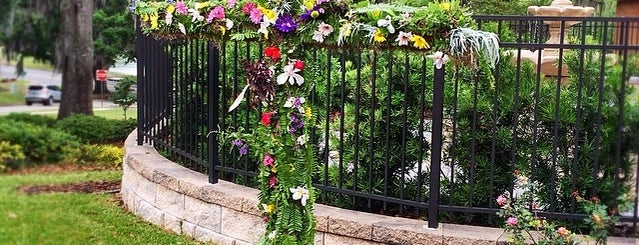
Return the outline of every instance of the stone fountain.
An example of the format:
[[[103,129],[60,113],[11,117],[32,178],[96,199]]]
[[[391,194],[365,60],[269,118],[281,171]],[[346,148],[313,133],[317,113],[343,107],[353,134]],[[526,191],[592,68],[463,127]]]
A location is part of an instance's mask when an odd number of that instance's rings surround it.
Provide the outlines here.
[[[589,17],[594,15],[595,8],[589,7],[574,6],[570,0],[555,0],[548,6],[528,6],[528,12],[534,16],[582,17]],[[561,75],[558,70],[559,48],[544,48],[546,49],[534,51],[521,50],[520,57],[524,60],[528,60],[541,67],[541,72],[547,76],[562,76],[562,84],[567,76],[567,67],[563,65]],[[549,44],[560,44],[562,40],[562,21],[556,20],[543,21],[548,25],[550,38],[544,43]],[[582,21],[564,21],[563,41],[567,43],[567,36],[570,26],[580,23]],[[538,64],[539,52],[541,52],[541,63]],[[516,56],[519,51],[512,51]]]

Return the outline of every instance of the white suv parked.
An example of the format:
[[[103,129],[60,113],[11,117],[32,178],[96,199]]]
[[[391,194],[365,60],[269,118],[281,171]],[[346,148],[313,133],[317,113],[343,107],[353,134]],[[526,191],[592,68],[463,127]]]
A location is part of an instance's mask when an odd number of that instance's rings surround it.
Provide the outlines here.
[[[61,99],[61,88],[56,85],[29,85],[25,100],[26,105],[31,105],[34,103],[41,103],[44,105],[50,105],[54,102],[59,102]]]

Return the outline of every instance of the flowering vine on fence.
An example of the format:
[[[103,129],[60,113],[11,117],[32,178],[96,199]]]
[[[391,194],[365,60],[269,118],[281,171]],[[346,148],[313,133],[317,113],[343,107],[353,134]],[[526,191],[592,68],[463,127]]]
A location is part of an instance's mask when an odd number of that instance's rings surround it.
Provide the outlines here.
[[[439,69],[449,60],[448,54],[455,60],[475,63],[477,57],[485,57],[493,66],[498,57],[498,43],[495,34],[473,30],[474,24],[469,12],[456,1],[443,1],[420,7],[399,6],[387,4],[372,4],[365,2],[354,4],[345,0],[245,0],[179,1],[134,1],[131,7],[140,18],[144,32],[168,39],[183,38],[202,38],[219,42],[228,41],[257,40],[267,44],[262,58],[255,61],[244,61],[243,68],[247,76],[247,84],[229,108],[231,112],[245,100],[254,108],[261,112],[250,132],[237,131],[226,135],[241,155],[250,155],[259,161],[260,205],[267,230],[259,243],[264,244],[314,244],[315,222],[312,210],[315,197],[311,179],[315,166],[314,148],[309,145],[309,135],[315,121],[312,105],[305,99],[312,87],[304,78],[306,64],[299,50],[307,45],[336,46],[346,46],[377,49],[396,48],[426,53],[432,52],[433,65]]]

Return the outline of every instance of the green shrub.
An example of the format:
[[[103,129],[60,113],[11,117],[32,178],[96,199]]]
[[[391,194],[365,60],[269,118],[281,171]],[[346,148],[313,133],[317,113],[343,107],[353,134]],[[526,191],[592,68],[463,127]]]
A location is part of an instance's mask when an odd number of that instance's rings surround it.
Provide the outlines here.
[[[14,167],[19,164],[21,160],[24,160],[25,156],[22,151],[21,147],[18,145],[14,145],[7,141],[0,141],[0,173],[6,170]]]
[[[76,137],[65,132],[28,123],[4,119],[0,119],[0,140],[9,142],[11,144],[20,146],[27,162],[34,163],[47,163],[58,162],[69,156],[70,150],[79,147],[79,143]]]
[[[10,114],[3,117],[3,118],[15,121],[28,123],[40,126],[47,127],[52,126],[56,123],[56,119],[52,117],[44,115],[38,115],[26,113],[12,113]]]
[[[55,124],[55,128],[62,130],[79,138],[83,143],[109,143],[124,140],[128,134],[132,131],[135,126],[135,120],[112,120],[101,117],[80,114],[73,115],[60,120]]]

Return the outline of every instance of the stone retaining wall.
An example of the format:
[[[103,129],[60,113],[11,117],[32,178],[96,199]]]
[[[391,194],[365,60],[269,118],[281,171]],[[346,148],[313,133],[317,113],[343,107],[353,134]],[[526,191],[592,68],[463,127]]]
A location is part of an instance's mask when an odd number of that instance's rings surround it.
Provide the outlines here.
[[[204,242],[211,242],[221,245],[242,245],[255,244],[263,233],[265,228],[260,216],[262,212],[258,209],[257,190],[224,181],[214,184],[209,184],[207,176],[193,171],[176,164],[159,155],[153,147],[148,145],[138,146],[136,142],[137,131],[133,131],[126,141],[121,194],[125,207],[136,215],[166,230],[187,235]],[[356,244],[494,244],[502,233],[502,229],[458,225],[440,224],[440,228],[436,230],[425,229],[426,222],[417,220],[384,216],[341,209],[323,205],[315,204],[315,213],[317,220],[317,232],[315,244],[322,245]]]

